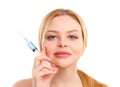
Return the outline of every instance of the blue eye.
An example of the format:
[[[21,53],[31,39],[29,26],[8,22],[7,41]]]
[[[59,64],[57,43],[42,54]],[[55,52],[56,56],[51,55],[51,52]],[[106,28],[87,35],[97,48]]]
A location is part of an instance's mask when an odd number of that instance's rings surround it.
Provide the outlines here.
[[[47,38],[48,40],[52,40],[56,39],[56,36],[48,36]]]
[[[78,38],[78,37],[73,35],[69,35],[68,38],[73,40]]]

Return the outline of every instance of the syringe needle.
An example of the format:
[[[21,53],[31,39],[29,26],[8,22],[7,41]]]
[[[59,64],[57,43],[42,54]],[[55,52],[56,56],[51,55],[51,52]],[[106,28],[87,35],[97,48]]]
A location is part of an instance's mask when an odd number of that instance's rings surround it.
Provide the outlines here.
[[[18,32],[24,39],[27,43],[29,42],[22,33],[18,30],[17,29]]]
[[[38,50],[34,44],[30,41],[29,42],[27,38],[25,38],[25,37],[18,29],[18,32],[24,39],[27,43],[28,47],[37,55],[35,56],[39,56],[40,54],[39,50]]]

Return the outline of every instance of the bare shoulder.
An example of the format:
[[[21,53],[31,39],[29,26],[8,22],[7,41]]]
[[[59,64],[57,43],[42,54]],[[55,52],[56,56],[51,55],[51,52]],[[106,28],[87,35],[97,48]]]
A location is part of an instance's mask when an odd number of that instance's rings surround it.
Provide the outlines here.
[[[32,78],[28,78],[30,79],[24,79],[16,82],[12,87],[32,87]]]

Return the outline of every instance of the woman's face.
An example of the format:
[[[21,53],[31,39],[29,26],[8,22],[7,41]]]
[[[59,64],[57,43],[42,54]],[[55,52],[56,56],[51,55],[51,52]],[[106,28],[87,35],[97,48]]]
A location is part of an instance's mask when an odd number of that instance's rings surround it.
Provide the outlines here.
[[[45,35],[45,40],[44,45],[46,48],[46,50],[47,56],[51,58],[56,65],[62,68],[63,66],[63,68],[67,67],[71,65],[76,65],[76,64],[78,60],[82,54],[83,46],[83,40],[81,28],[80,24],[74,19],[67,15],[62,15],[64,16],[59,16],[54,18],[49,25]]]

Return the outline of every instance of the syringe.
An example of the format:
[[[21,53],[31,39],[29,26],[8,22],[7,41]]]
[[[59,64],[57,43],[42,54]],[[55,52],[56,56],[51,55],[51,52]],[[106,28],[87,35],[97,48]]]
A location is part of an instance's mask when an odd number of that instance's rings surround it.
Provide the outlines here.
[[[24,39],[27,43],[28,47],[37,55],[35,56],[39,56],[40,54],[40,53],[36,46],[30,41],[25,37],[24,36],[19,30],[18,32]]]

